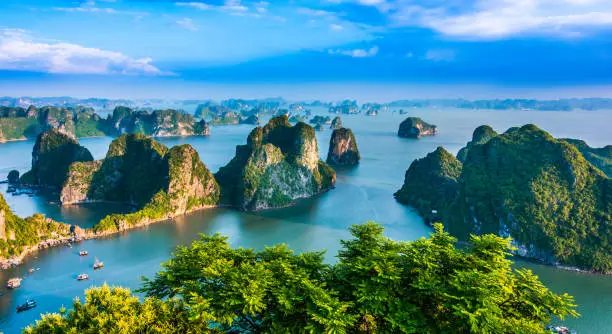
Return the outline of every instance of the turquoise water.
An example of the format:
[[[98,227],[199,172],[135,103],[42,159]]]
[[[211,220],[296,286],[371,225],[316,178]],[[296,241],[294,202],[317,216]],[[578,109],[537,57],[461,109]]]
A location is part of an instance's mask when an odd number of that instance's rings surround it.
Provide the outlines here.
[[[327,261],[334,261],[340,240],[348,237],[347,226],[373,219],[385,225],[387,236],[397,240],[413,240],[428,234],[430,230],[413,210],[395,202],[392,195],[402,184],[405,171],[412,161],[442,145],[454,154],[468,141],[474,128],[482,124],[489,124],[499,131],[533,122],[558,137],[584,138],[591,146],[601,146],[612,143],[612,134],[609,130],[612,115],[610,111],[590,112],[467,111],[463,110],[419,110],[411,113],[439,126],[440,135],[416,140],[396,137],[397,126],[406,116],[383,114],[376,117],[358,116],[342,116],[343,123],[355,132],[362,157],[361,164],[356,168],[339,169],[336,188],[316,198],[302,201],[290,208],[253,213],[238,212],[226,209],[206,210],[104,239],[87,241],[73,248],[56,248],[42,251],[27,259],[23,266],[0,273],[0,282],[14,276],[23,276],[31,266],[41,268],[24,280],[21,287],[0,297],[0,329],[6,333],[13,333],[37,319],[41,312],[57,311],[60,306],[70,306],[74,297],[83,295],[84,288],[105,283],[135,288],[139,286],[141,276],[152,276],[177,245],[185,245],[198,238],[198,234],[218,232],[230,236],[231,245],[257,248],[283,242],[298,251],[327,249]],[[612,277],[580,274],[531,263],[520,261],[516,265],[530,268],[556,292],[568,292],[576,297],[582,317],[562,322],[582,333],[599,333],[612,332]],[[94,205],[59,208],[51,197],[6,196],[6,185],[0,185],[0,190],[16,213],[24,216],[40,211],[55,219],[89,227],[107,213],[125,208]],[[167,138],[160,140],[168,146],[189,143],[197,149],[203,162],[214,172],[232,158],[236,145],[244,143],[252,126],[213,127],[211,137]],[[0,144],[0,180],[12,169],[27,170],[30,164],[33,141]],[[103,157],[112,138],[92,138],[80,140],[98,158]],[[39,304],[36,309],[19,314],[15,313],[15,307],[27,298],[35,298]],[[325,159],[331,130],[317,133],[321,157]],[[94,272],[90,269],[96,257],[105,262],[105,269]],[[90,281],[77,282],[75,277],[82,272],[90,274]],[[80,247],[89,250],[89,257],[78,257]]]

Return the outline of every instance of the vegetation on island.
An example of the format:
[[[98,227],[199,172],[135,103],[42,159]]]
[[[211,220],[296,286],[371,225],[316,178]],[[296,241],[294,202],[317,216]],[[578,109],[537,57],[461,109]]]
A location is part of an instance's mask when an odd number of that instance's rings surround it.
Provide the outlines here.
[[[123,134],[137,133],[155,137],[176,136],[209,135],[208,124],[204,121],[196,122],[195,116],[179,111],[170,109],[164,110],[156,110],[150,113],[148,111],[136,110],[126,107],[117,107],[106,119],[102,119],[101,123],[105,133],[112,136],[119,136]]]
[[[277,333],[464,333],[471,332],[494,333],[546,333],[545,326],[554,318],[578,316],[572,296],[552,293],[530,270],[512,268],[510,240],[493,235],[473,236],[469,248],[455,248],[456,241],[438,223],[430,237],[410,242],[394,241],[383,236],[383,227],[373,222],[350,227],[353,238],[343,241],[336,264],[324,263],[324,252],[308,252],[296,254],[285,245],[278,245],[259,250],[229,247],[228,237],[203,235],[189,247],[178,247],[172,257],[152,279],[145,279],[140,292],[145,293],[144,301],[140,301],[125,288],[103,286],[87,290],[85,301],[75,300],[72,309],[44,315],[36,323],[25,329],[23,333],[106,332],[137,333],[145,332],[162,333]]]
[[[287,116],[283,115],[271,119],[267,125],[255,128],[248,136],[246,145],[237,146],[235,157],[215,175],[222,189],[224,201],[243,210],[255,210],[288,206],[296,199],[310,197],[330,189],[335,181],[335,173],[332,169],[319,159],[317,142],[314,130],[311,126],[301,122],[293,126],[289,123]]]
[[[36,214],[30,217],[22,218],[13,213],[2,195],[0,193],[0,259],[6,259],[13,256],[18,255],[28,247],[35,246],[42,241],[62,237],[68,237],[72,235],[71,229],[70,225],[56,222],[47,218],[40,214]]]
[[[395,195],[400,202],[413,206],[428,220],[444,222],[450,231],[464,239],[471,234],[493,233],[514,238],[517,254],[549,263],[558,263],[605,272],[612,270],[612,180],[596,167],[587,161],[577,148],[564,140],[558,140],[532,124],[517,128],[513,128],[480,144],[478,138],[473,139],[463,163],[441,148],[422,159],[414,162],[407,171],[404,185]]]
[[[487,125],[478,126],[474,131],[472,135],[472,141],[468,142],[466,146],[460,149],[457,155],[457,159],[462,162],[466,160],[469,149],[474,145],[480,145],[485,143],[492,138],[498,135],[498,134],[494,129]]]
[[[180,111],[170,109],[152,111],[136,110],[122,106],[117,106],[107,118],[101,118],[91,108],[79,107],[59,107],[47,106],[40,108],[31,106],[26,110],[20,107],[0,107],[0,142],[4,141],[34,138],[43,132],[51,129],[55,129],[73,138],[104,136],[118,136],[124,133],[140,133],[156,137],[171,136],[210,135],[208,124],[204,121],[197,122],[193,116]]]
[[[73,162],[83,162],[92,161],[93,158],[89,150],[82,146],[74,139],[62,133],[58,130],[52,128],[38,136],[33,148],[32,157],[32,169],[21,176],[20,183],[32,185],[39,185],[60,188],[67,179],[69,167]]]
[[[309,123],[315,125],[327,124],[331,124],[332,120],[329,116],[323,116],[317,115],[310,119]]]
[[[169,148],[151,138],[140,134],[121,135],[112,142],[105,158],[101,161],[71,164],[69,176],[62,190],[60,198],[63,204],[106,201],[119,202],[134,205],[137,209],[135,213],[109,215],[94,227],[94,232],[110,232],[123,230],[134,226],[152,221],[171,217],[203,207],[217,205],[219,198],[220,190],[212,174],[201,161],[197,152],[194,148],[187,144]]]
[[[423,136],[429,136],[437,134],[437,126],[424,122],[421,118],[417,117],[409,117],[400,124],[398,131],[398,136],[408,138],[419,138]]]
[[[612,177],[612,145],[608,145],[604,147],[600,148],[593,148],[587,145],[585,141],[574,139],[567,139],[562,139],[569,143],[577,148],[581,152],[585,159],[591,163],[605,173],[608,177]]]

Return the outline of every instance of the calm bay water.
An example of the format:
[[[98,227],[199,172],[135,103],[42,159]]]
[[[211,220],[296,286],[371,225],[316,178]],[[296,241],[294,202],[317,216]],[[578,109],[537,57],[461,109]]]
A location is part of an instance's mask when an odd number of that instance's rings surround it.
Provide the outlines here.
[[[335,261],[340,239],[349,237],[347,229],[350,225],[372,220],[385,224],[387,236],[397,240],[413,240],[428,234],[430,230],[413,210],[397,203],[392,195],[402,184],[405,171],[413,160],[424,156],[440,145],[455,153],[469,140],[475,127],[487,123],[500,132],[512,126],[534,123],[556,136],[585,139],[591,146],[602,146],[612,143],[612,133],[609,128],[612,118],[612,111],[583,112],[475,111],[433,109],[410,112],[439,126],[439,136],[414,140],[398,138],[396,132],[399,124],[406,116],[388,113],[375,117],[359,116],[341,116],[344,124],[355,132],[362,158],[361,164],[356,168],[339,169],[336,188],[316,198],[303,201],[290,208],[253,213],[238,212],[226,209],[206,210],[104,239],[86,241],[72,248],[58,248],[42,251],[26,259],[23,266],[0,273],[0,283],[11,277],[27,275],[27,269],[34,267],[41,269],[24,279],[21,287],[0,297],[0,329],[6,333],[14,333],[39,317],[40,313],[56,311],[63,305],[70,306],[74,297],[83,297],[83,289],[105,283],[135,288],[139,286],[141,276],[153,276],[177,245],[186,245],[198,238],[199,233],[221,233],[229,236],[232,245],[257,248],[282,242],[299,251],[327,249],[327,261]],[[612,333],[612,276],[586,275],[518,260],[517,265],[531,268],[554,292],[566,292],[575,296],[582,317],[562,322],[582,333]],[[39,211],[57,220],[89,227],[109,212],[126,209],[105,205],[59,207],[52,196],[31,197],[6,195],[6,185],[0,185],[0,190],[13,210],[23,217]],[[213,128],[211,137],[167,138],[160,141],[169,146],[189,143],[197,149],[203,162],[214,172],[232,158],[236,145],[244,143],[252,126],[240,125]],[[33,141],[0,144],[0,180],[13,168],[25,172],[30,166]],[[111,138],[91,138],[79,140],[98,158],[104,157]],[[331,129],[317,133],[321,158],[326,157]],[[27,298],[36,298],[39,307],[27,312],[15,314],[16,306]],[[91,267],[96,257],[105,262],[104,270],[93,272]],[[78,282],[75,277],[82,272],[90,274],[90,281]],[[82,247],[89,251],[89,257],[79,257],[78,252]]]

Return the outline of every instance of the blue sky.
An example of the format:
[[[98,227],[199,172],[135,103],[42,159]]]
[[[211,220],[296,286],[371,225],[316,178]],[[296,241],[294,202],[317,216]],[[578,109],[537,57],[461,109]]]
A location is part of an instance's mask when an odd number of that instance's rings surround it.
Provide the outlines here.
[[[40,0],[1,0],[0,5],[0,95],[48,95],[150,97],[204,98],[208,95],[296,95],[304,94],[349,97],[366,93],[388,97],[417,97],[421,95],[475,98],[492,95],[577,95],[608,96],[612,75],[612,0],[384,0],[196,1],[150,1],[114,0],[80,1]]]

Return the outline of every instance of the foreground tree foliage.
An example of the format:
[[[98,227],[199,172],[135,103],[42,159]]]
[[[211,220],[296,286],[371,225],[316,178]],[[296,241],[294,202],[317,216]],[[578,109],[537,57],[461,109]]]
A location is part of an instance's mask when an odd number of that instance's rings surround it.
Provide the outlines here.
[[[352,239],[344,242],[335,265],[324,264],[324,252],[310,252],[296,255],[284,245],[268,247],[261,251],[241,248],[232,249],[223,235],[203,236],[189,247],[179,247],[173,257],[152,280],[146,279],[141,290],[148,296],[142,304],[125,289],[103,287],[87,291],[85,304],[75,301],[74,310],[44,316],[33,326],[25,330],[26,333],[86,333],[90,332],[153,333],[187,332],[271,333],[541,333],[553,317],[578,316],[571,296],[551,293],[528,269],[512,269],[509,259],[510,240],[491,235],[472,237],[470,248],[460,249],[455,247],[456,241],[437,224],[430,238],[409,242],[399,242],[383,237],[383,227],[372,222],[351,227]]]

